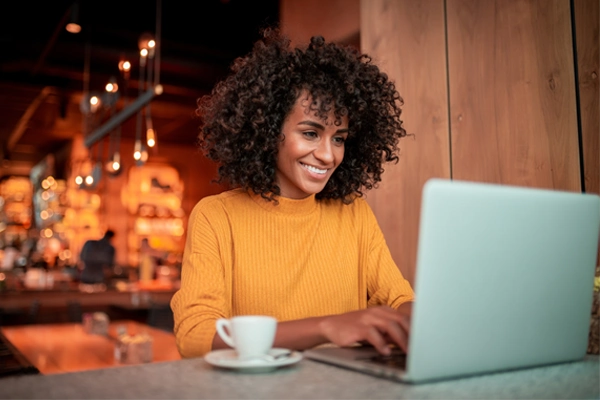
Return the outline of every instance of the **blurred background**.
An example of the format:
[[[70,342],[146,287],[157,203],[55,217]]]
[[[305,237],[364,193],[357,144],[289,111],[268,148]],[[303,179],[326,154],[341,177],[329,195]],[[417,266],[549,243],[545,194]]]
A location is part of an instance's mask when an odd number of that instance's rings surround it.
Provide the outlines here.
[[[0,152],[2,159],[2,175],[28,175],[28,171],[50,153],[54,155],[56,178],[65,178],[69,149],[75,135],[83,132],[82,101],[84,95],[103,94],[107,83],[112,81],[121,85],[118,92],[120,108],[126,96],[130,101],[138,96],[140,73],[149,71],[140,69],[140,48],[147,37],[156,39],[159,44],[156,55],[161,57],[152,73],[163,87],[163,93],[152,102],[151,118],[162,143],[189,145],[194,141],[196,126],[190,117],[197,98],[211,90],[214,83],[225,75],[234,58],[247,53],[262,27],[279,22],[279,0],[247,1],[235,0],[171,1],[136,0],[115,1],[59,0],[15,2],[1,13],[0,36]],[[134,138],[136,118],[130,118],[121,129],[122,138]],[[129,81],[125,81],[125,72],[119,69],[119,62],[130,61]],[[78,26],[80,31],[67,31],[66,26]]]
[[[306,41],[314,34],[322,34],[330,40],[359,47],[359,0],[332,0],[324,4],[314,0],[205,0],[199,1],[129,0],[121,1],[60,0],[54,1],[26,1],[0,7],[0,164],[0,293],[17,295],[1,310],[30,308],[30,299],[24,293],[94,291],[100,288],[78,287],[83,264],[79,256],[86,241],[100,239],[108,229],[116,233],[112,243],[117,251],[114,265],[107,271],[104,290],[167,290],[169,295],[177,288],[188,214],[202,197],[226,190],[226,185],[214,183],[217,167],[200,153],[196,146],[198,122],[195,115],[196,101],[227,75],[234,60],[248,53],[264,27],[279,26],[297,43]],[[140,281],[140,270],[150,253],[153,273]]]

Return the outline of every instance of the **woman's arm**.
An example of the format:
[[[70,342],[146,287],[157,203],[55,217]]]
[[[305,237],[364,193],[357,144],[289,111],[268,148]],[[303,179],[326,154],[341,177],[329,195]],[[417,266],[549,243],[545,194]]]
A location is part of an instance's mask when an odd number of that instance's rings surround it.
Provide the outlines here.
[[[348,346],[358,342],[368,342],[381,353],[387,356],[390,352],[389,344],[394,344],[406,352],[410,328],[411,301],[403,304],[396,310],[386,306],[381,306],[335,315],[309,318],[278,323],[274,347],[288,348],[302,350],[326,343],[332,343],[339,346]],[[229,348],[219,336],[215,335],[213,341],[212,349]]]

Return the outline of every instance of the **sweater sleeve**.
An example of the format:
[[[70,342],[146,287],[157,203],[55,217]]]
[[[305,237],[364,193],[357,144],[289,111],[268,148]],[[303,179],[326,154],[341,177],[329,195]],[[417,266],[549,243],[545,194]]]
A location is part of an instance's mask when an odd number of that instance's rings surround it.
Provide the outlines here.
[[[369,241],[369,249],[367,267],[367,275],[368,307],[380,305],[387,305],[393,308],[397,308],[403,303],[414,300],[414,293],[410,284],[404,277],[392,257],[382,231],[368,203],[364,202],[365,228],[365,234]]]
[[[182,263],[181,287],[174,295],[171,301],[175,324],[174,329],[178,349],[182,357],[186,358],[202,356],[211,350],[213,338],[216,332],[215,323],[218,318],[228,318],[231,312],[231,293],[227,283],[228,275],[220,253],[219,239],[222,235],[223,228],[215,225],[210,221],[228,221],[223,209],[215,206],[215,202],[206,202],[200,201],[190,215],[188,230]],[[219,218],[208,218],[214,216],[219,213]]]

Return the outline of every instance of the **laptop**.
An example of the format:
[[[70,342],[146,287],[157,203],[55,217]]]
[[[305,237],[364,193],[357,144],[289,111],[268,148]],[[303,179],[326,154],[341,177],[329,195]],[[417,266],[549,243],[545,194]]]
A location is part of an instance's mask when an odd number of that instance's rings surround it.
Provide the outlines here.
[[[598,195],[434,178],[426,182],[423,189],[414,291],[415,295],[408,352],[394,357],[382,357],[371,347],[319,347],[303,351],[306,358],[407,383],[417,383],[581,360],[586,354],[591,313],[594,279],[600,232],[600,199]]]

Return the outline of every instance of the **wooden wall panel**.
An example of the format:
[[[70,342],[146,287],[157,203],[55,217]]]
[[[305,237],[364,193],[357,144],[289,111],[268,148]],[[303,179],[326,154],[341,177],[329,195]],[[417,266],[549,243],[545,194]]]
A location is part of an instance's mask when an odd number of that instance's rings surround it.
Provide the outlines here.
[[[574,7],[573,11],[575,24],[579,91],[579,104],[581,117],[581,141],[583,160],[584,190],[589,193],[600,194],[600,78],[600,53],[599,49],[600,43],[599,27],[600,23],[600,0],[573,0]],[[600,246],[597,257],[597,265],[600,265]]]
[[[407,279],[413,284],[415,271],[418,228],[422,187],[426,180],[432,177],[450,177],[448,124],[444,18],[444,0],[361,0],[361,50],[371,55],[375,61],[392,79],[405,102],[402,117],[405,128],[410,135],[400,141],[400,160],[398,164],[387,164],[380,187],[367,193],[367,200],[373,209],[385,236],[395,261]]]
[[[452,177],[458,179],[577,191],[581,191],[572,41],[569,0],[499,0],[491,1],[469,0],[447,0],[448,52],[451,124]]]
[[[357,40],[360,31],[359,18],[359,0],[280,0],[280,15],[279,20],[283,32],[290,37],[292,43],[297,45],[306,44],[313,35],[322,35],[326,40],[341,43],[354,44]]]
[[[581,128],[583,157],[584,183],[586,192],[600,194],[600,70],[600,54],[599,50],[600,42],[599,31],[600,9],[600,0],[574,0],[574,13],[579,85],[579,98],[581,118]]]

